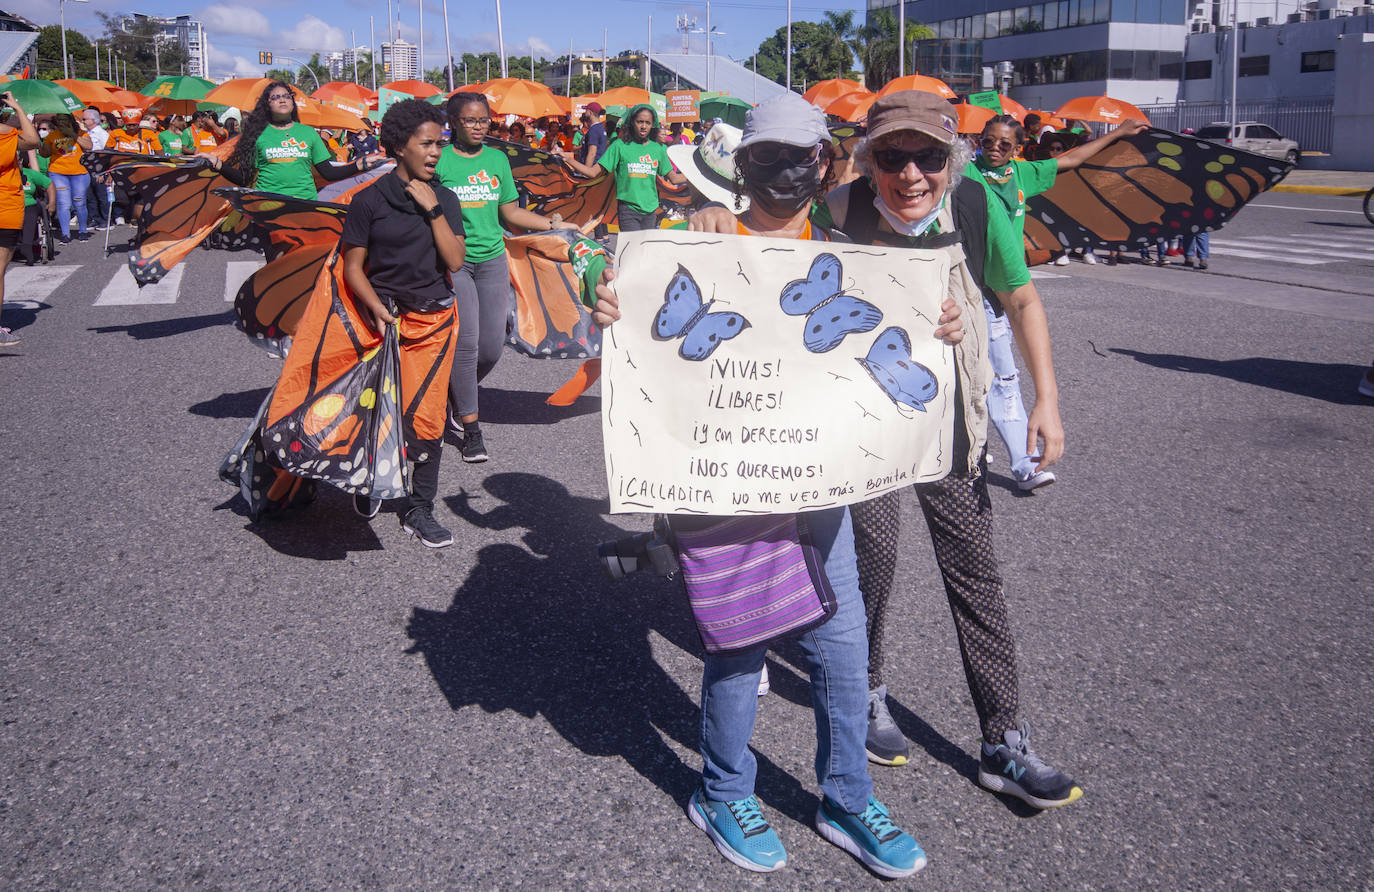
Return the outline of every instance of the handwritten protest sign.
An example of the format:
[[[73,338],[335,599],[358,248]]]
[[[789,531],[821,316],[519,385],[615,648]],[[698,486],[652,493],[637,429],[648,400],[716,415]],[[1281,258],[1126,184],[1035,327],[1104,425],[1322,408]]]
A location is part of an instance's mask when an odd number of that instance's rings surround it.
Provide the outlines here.
[[[797,512],[852,503],[949,473],[953,447],[954,368],[952,350],[933,337],[950,265],[943,252],[673,231],[622,233],[615,264],[622,319],[604,331],[603,431],[612,511],[726,515]]]

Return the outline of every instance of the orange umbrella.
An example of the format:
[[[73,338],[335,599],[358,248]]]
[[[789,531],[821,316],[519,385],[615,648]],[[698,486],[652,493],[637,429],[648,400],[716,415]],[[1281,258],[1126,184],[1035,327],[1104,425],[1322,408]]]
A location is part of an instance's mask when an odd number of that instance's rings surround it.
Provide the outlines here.
[[[425,98],[441,94],[443,90],[427,82],[411,79],[391,82],[383,84],[383,88],[406,93],[416,98]]]
[[[1053,113],[1047,110],[1032,110],[1032,113],[1040,116],[1042,126],[1048,125],[1056,129],[1067,129],[1067,122]]]
[[[825,109],[835,100],[851,92],[857,92],[870,93],[861,85],[854,81],[846,79],[835,78],[821,81],[816,83],[803,94],[803,98],[820,108]]]
[[[1004,114],[1008,114],[1016,118],[1018,122],[1024,123],[1024,118],[1030,112],[1027,108],[1018,102],[1008,96],[1002,95],[1000,99]]]
[[[1128,118],[1135,118],[1148,123],[1148,119],[1142,111],[1133,104],[1106,96],[1087,96],[1071,100],[1060,107],[1054,114],[1066,120],[1071,119],[1102,122],[1110,124],[1119,124]]]
[[[297,102],[300,122],[312,127],[355,131],[365,129],[367,126],[359,115],[334,106],[314,101],[308,98],[298,97]]]
[[[976,134],[981,133],[986,123],[996,115],[995,110],[988,108],[962,103],[954,106],[958,116],[958,132],[962,134]]]
[[[949,86],[939,79],[918,74],[892,79],[877,92],[880,97],[901,90],[915,90],[932,93],[947,99],[957,99],[957,95]]]
[[[327,82],[310,94],[311,98],[320,101],[336,101],[342,99],[349,102],[349,104],[366,106],[369,100],[377,98],[377,92],[364,86],[350,82]]]
[[[492,111],[497,114],[510,114],[530,118],[567,114],[550,89],[542,84],[524,79],[506,78],[492,80],[483,85],[482,91],[490,100]]]
[[[642,88],[629,86],[622,86],[603,92],[597,99],[603,107],[609,107],[613,105],[623,105],[629,108],[639,104],[651,104],[651,98],[648,91]]]
[[[67,89],[85,105],[92,105],[100,103],[119,105],[110,91],[98,82],[76,79],[59,79],[54,82]]]
[[[197,110],[198,104],[197,100],[183,99],[172,99],[164,97],[152,97],[144,101],[144,113],[159,116],[178,115],[189,116],[194,114]]]
[[[826,107],[825,112],[829,115],[833,115],[850,122],[857,122],[867,115],[869,109],[879,96],[865,91],[855,91],[839,98]]]
[[[263,78],[239,78],[230,80],[209,91],[202,101],[216,103],[248,111],[254,109],[259,97],[268,84],[273,83],[275,79]],[[309,98],[298,88],[294,86],[290,88],[299,103]]]

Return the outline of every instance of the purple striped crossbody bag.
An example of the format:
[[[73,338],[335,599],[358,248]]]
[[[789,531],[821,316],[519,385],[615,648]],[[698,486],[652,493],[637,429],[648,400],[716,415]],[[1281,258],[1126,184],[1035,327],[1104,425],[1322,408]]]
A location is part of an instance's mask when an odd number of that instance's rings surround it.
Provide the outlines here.
[[[779,638],[798,635],[825,623],[836,611],[836,601],[804,515],[764,515],[723,519],[671,518],[691,609],[707,652],[727,654],[763,646]]]

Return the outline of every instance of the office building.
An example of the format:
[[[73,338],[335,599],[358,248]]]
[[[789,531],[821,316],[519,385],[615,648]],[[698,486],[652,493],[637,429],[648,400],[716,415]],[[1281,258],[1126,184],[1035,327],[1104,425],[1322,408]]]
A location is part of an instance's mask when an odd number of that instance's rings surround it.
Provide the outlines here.
[[[171,17],[160,17],[134,13],[132,17],[139,22],[151,22],[160,28],[161,35],[165,40],[179,44],[186,53],[188,58],[185,75],[209,78],[208,49],[203,24],[187,15]]]
[[[383,67],[383,76],[387,81],[391,81],[421,78],[417,46],[402,39],[381,43],[381,59]]]

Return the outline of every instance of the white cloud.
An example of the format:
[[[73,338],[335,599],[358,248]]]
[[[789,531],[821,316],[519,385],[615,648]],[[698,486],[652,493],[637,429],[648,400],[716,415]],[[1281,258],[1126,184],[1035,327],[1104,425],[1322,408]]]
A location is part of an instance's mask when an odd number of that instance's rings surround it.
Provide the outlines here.
[[[211,73],[215,78],[232,77],[260,76],[263,68],[253,60],[243,56],[238,56],[216,48],[207,40],[209,62]]]
[[[260,38],[270,38],[273,32],[268,19],[259,11],[250,7],[216,4],[207,7],[198,14],[208,33],[228,35],[241,35]]]
[[[296,25],[281,32],[278,39],[278,46],[293,47],[304,53],[325,52],[345,49],[348,45],[348,33],[312,15],[306,15]]]

